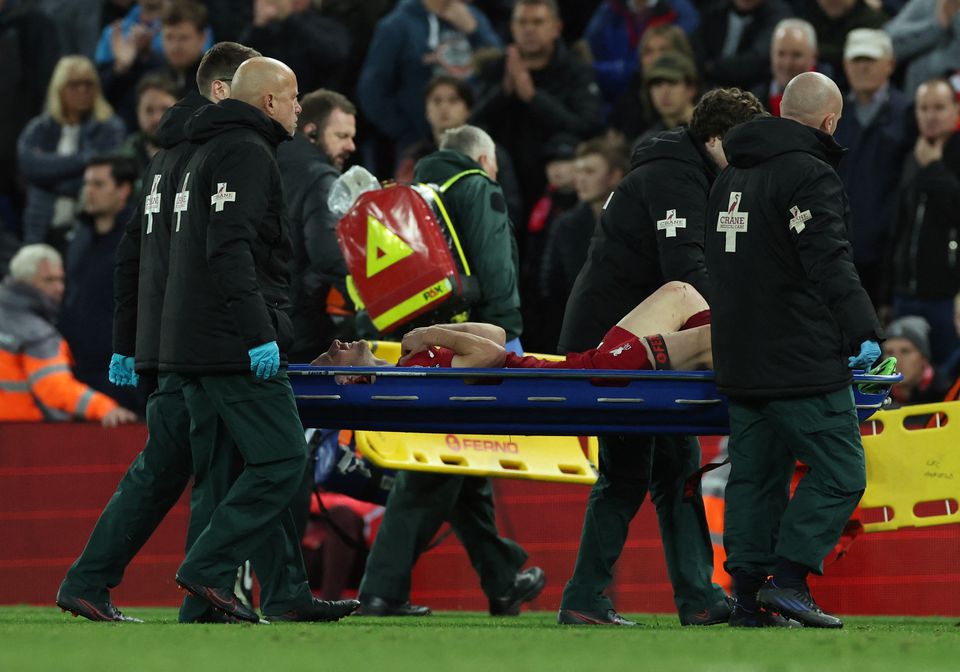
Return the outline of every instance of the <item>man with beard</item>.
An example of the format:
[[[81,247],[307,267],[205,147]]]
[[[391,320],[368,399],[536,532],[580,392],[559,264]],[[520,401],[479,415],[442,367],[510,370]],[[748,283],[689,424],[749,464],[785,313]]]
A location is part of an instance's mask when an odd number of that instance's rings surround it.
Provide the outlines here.
[[[279,145],[277,156],[284,188],[294,253],[292,296],[294,341],[290,354],[290,362],[308,363],[336,337],[345,338],[353,331],[351,306],[347,305],[346,266],[336,238],[335,229],[338,219],[327,207],[327,199],[333,184],[340,175],[346,162],[356,149],[356,108],[346,97],[334,91],[319,89],[305,96],[301,102],[302,110],[297,131],[291,141]]]
[[[174,81],[163,75],[147,75],[138,83],[136,91],[136,113],[138,130],[128,136],[119,150],[135,160],[138,175],[142,174],[150,160],[161,148],[157,133],[160,122],[167,110],[177,102],[177,93]]]

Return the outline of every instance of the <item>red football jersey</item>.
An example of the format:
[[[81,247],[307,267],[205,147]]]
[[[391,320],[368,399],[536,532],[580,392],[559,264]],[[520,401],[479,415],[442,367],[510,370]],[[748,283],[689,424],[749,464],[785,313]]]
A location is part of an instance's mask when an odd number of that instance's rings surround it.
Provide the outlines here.
[[[596,369],[651,370],[650,360],[641,338],[615,325],[605,336],[599,347],[580,353],[567,353],[565,360],[553,361],[531,356],[522,356],[507,352],[504,368]],[[416,354],[407,361],[404,366],[451,368],[454,352],[446,348],[434,347]]]

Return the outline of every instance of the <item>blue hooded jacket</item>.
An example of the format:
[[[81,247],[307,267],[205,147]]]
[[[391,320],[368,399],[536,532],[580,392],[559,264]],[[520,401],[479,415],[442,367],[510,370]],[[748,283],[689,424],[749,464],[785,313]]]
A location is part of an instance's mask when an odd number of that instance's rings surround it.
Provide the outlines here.
[[[104,27],[94,55],[94,63],[99,65],[113,62],[114,58],[111,42],[112,24]],[[134,26],[140,22],[141,7],[137,3],[120,23],[121,32],[125,37]],[[156,31],[151,47],[155,56],[162,57],[162,38],[160,21],[156,20],[155,25],[151,25]],[[212,31],[207,27],[204,51],[208,50],[214,43]]]
[[[481,47],[501,47],[501,42],[486,16],[473,6],[468,6],[477,22],[476,30],[470,35],[465,35],[427,10],[421,0],[404,0],[378,23],[360,75],[357,94],[360,107],[376,127],[404,148],[430,133],[425,116],[424,90],[431,77],[442,72],[462,77],[469,77],[472,52]],[[437,55],[437,63],[425,62],[432,53]]]

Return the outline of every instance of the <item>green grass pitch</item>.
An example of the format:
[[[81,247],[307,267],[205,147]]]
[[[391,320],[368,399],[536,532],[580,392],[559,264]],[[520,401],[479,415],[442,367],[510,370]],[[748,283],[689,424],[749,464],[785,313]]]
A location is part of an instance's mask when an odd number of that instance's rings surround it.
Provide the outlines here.
[[[100,624],[70,617],[51,607],[4,607],[0,609],[0,672],[58,671],[137,672],[364,672],[427,671],[538,672],[644,670],[696,672],[717,671],[772,672],[852,670],[937,671],[960,671],[960,629],[951,618],[848,618],[843,631],[803,630],[732,630],[725,626],[681,628],[673,615],[639,615],[640,628],[558,627],[551,612],[526,613],[516,618],[493,618],[483,614],[450,612],[419,619],[350,618],[335,624],[215,625],[178,625],[173,609],[128,609],[129,614],[148,620],[146,624]]]

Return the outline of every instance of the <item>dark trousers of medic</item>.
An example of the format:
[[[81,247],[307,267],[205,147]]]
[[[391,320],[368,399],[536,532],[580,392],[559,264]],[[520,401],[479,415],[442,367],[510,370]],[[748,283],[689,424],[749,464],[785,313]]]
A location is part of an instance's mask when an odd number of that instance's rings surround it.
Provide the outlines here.
[[[767,401],[731,400],[729,407],[731,431],[729,449],[731,469],[725,493],[724,543],[727,555],[726,568],[734,577],[736,587],[740,575],[743,583],[757,585],[773,573],[775,564],[781,559],[804,566],[814,573],[822,574],[824,559],[833,548],[860,499],[866,485],[865,461],[852,389],[845,387],[837,391],[808,397]],[[797,460],[807,465],[808,470],[790,498],[790,485]]]
[[[518,571],[527,560],[527,553],[513,541],[499,536],[496,524],[492,488],[489,478],[455,476],[413,471],[400,471],[389,496],[384,516],[368,558],[364,575],[359,591],[361,600],[374,596],[401,603],[409,600],[412,570],[415,563],[445,521],[449,523],[466,550],[472,565],[480,578],[481,588],[488,598],[501,597],[511,588]]]
[[[686,479],[700,467],[701,453],[698,440],[694,437],[670,435],[611,435],[599,438],[599,476],[589,495],[574,573],[564,588],[561,609],[605,612],[613,607],[612,600],[604,593],[614,578],[614,566],[621,554],[629,532],[629,525],[649,492],[657,514],[669,578],[673,587],[675,604],[681,618],[694,615],[725,598],[722,588],[712,582],[713,554],[699,483],[692,498],[684,499]]]
[[[285,374],[263,384],[248,376],[219,376],[186,378],[170,373],[160,374],[157,390],[150,395],[147,405],[148,439],[142,452],[135,458],[97,522],[80,557],[71,566],[64,581],[65,591],[100,601],[121,581],[126,567],[181,496],[191,477],[195,475],[186,545],[187,554],[199,558],[197,569],[185,576],[204,585],[232,587],[237,567],[249,558],[261,583],[261,602],[265,613],[280,613],[310,600],[298,539],[288,507],[294,492],[301,492],[307,450]],[[210,614],[207,602],[187,596],[180,610],[180,622],[203,620]],[[274,492],[269,499],[270,510],[241,521],[260,492],[264,490]],[[251,533],[241,544],[217,551],[216,545]],[[235,481],[239,459],[254,459]],[[281,421],[271,417],[277,411],[288,425],[280,430]],[[214,525],[224,525],[221,531],[209,531]],[[265,446],[286,446],[275,451]],[[288,494],[274,493],[281,486]]]

